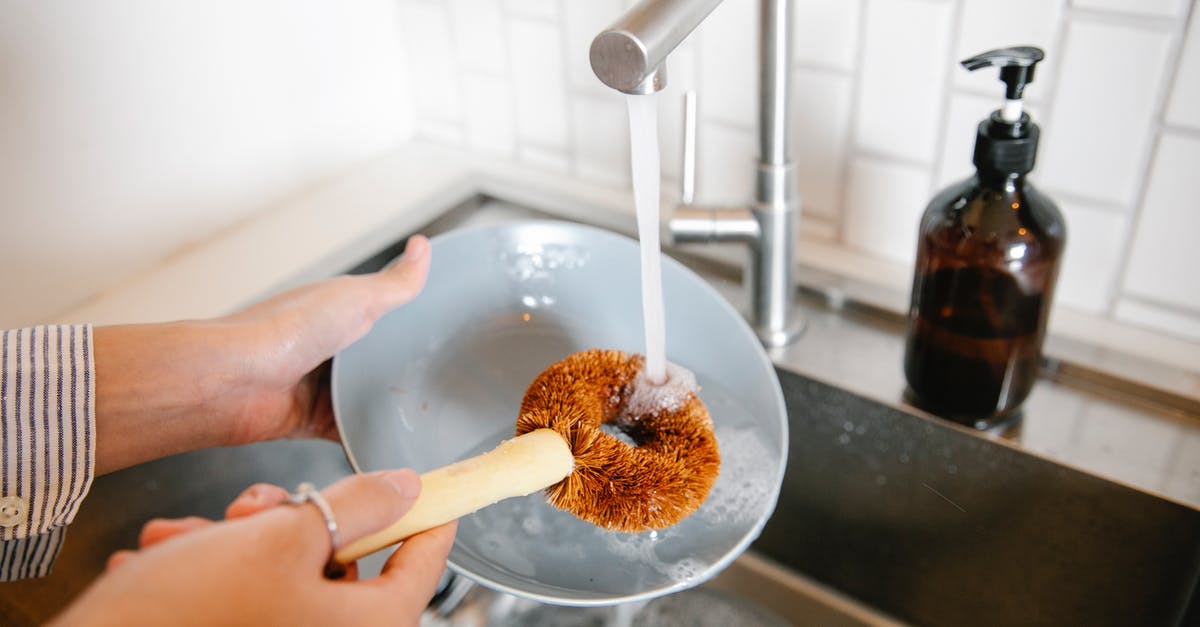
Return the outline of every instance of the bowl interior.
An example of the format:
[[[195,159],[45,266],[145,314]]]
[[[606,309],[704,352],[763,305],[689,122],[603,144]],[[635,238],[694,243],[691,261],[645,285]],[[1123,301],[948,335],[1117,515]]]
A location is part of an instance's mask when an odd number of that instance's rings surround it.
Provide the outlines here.
[[[597,347],[643,353],[639,253],[636,241],[599,229],[561,222],[526,222],[453,231],[435,238],[430,276],[420,296],[381,319],[367,336],[336,356],[333,367],[333,405],[346,451],[356,469],[364,471],[407,466],[423,472],[487,450],[513,434],[516,415],[526,387],[545,367],[573,352]],[[541,493],[501,502],[462,519],[449,564],[456,572],[496,589],[545,602],[572,605],[606,604],[648,598],[702,582],[733,560],[756,537],[775,506],[786,458],[786,412],[775,371],[750,329],[734,309],[698,276],[668,257],[663,262],[668,359],[694,372],[714,422],[722,457],[721,472],[710,496],[697,513],[666,530],[636,534],[610,533],[547,505]]]

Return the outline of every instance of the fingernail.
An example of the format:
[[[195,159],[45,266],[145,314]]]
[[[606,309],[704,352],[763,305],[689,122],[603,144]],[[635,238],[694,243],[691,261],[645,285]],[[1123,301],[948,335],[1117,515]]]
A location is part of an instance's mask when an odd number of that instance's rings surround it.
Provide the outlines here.
[[[419,475],[414,471],[410,469],[400,469],[383,472],[384,477],[392,483],[403,498],[410,499],[415,499],[420,492],[421,484]]]
[[[424,236],[413,236],[407,241],[405,251],[403,256],[406,258],[410,258],[422,255],[429,246],[428,241]]]
[[[264,502],[264,490],[259,486],[255,485],[247,489],[237,500],[238,501],[248,504],[258,504]]]

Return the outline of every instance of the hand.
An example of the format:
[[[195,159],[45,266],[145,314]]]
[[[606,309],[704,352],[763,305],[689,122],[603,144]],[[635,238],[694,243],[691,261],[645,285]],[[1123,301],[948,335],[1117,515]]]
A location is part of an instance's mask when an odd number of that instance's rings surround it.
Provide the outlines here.
[[[241,444],[283,437],[322,437],[336,440],[328,383],[329,358],[364,335],[381,315],[415,297],[423,286],[430,263],[429,241],[414,235],[401,258],[379,273],[357,276],[342,276],[288,291],[232,315],[212,320],[103,327],[94,329],[96,376],[96,473],[100,474],[166,455],[211,446]]]
[[[144,528],[139,552],[118,552],[110,562],[110,569],[56,620],[64,624],[392,624],[415,625],[434,592],[454,538],[454,522],[409,538],[389,557],[379,578],[363,581],[326,579],[321,572],[332,550],[322,516],[313,505],[277,506],[287,495],[282,489],[262,483],[244,492],[226,511],[230,518],[223,522],[189,519],[153,522]],[[334,512],[343,545],[385,527],[409,509],[419,490],[419,477],[409,470],[355,476],[339,481],[322,492]]]

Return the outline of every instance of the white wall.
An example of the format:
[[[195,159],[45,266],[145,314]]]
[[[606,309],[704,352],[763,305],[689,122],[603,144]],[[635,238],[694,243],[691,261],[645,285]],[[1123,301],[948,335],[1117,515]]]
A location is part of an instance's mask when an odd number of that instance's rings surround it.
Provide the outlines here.
[[[412,110],[394,0],[325,1],[319,0],[0,0],[0,287],[0,328],[43,321],[119,279],[148,267],[180,247],[210,235],[411,136]]]
[[[412,135],[522,163],[546,172],[628,189],[628,142],[623,102],[594,78],[586,60],[590,39],[632,0],[172,0],[0,0],[0,315],[0,327],[46,320],[128,275]],[[1069,240],[1054,320],[1059,331],[1168,359],[1200,372],[1200,248],[1191,243],[1199,229],[1200,164],[1200,10],[1189,0],[798,0],[793,66],[795,142],[804,207],[802,227],[812,250],[828,251],[828,265],[905,289],[915,245],[916,219],[935,189],[969,173],[974,124],[998,103],[999,81],[959,69],[957,60],[993,46],[1035,43],[1049,54],[1028,94],[1030,110],[1044,128],[1037,183],[1061,204],[1068,220]],[[755,122],[756,0],[727,0],[670,60],[670,88],[661,96],[660,123],[668,185],[679,176],[680,93],[690,87],[700,92],[700,200],[739,203],[750,196]]]
[[[1189,0],[869,0],[794,0],[797,14],[793,65],[796,147],[806,235],[833,245],[840,260],[857,258],[872,273],[908,285],[918,217],[935,190],[970,173],[975,124],[999,104],[1002,92],[995,71],[970,74],[956,61],[994,47],[1033,43],[1049,54],[1028,91],[1028,107],[1044,131],[1035,182],[1061,205],[1068,221],[1069,241],[1057,298],[1058,330],[1152,354],[1166,349],[1174,361],[1200,372],[1200,247],[1194,244],[1200,221],[1200,11]],[[590,39],[632,1],[609,0],[400,0],[405,44],[411,52],[437,50],[413,68],[414,79],[437,94],[415,102],[420,136],[520,161],[548,171],[621,187],[628,186],[627,134],[621,98],[593,77],[586,58]],[[750,197],[756,111],[756,0],[726,0],[668,62],[669,87],[659,102],[666,177],[679,176],[679,93],[688,87],[698,90],[700,112],[698,197],[736,203]]]

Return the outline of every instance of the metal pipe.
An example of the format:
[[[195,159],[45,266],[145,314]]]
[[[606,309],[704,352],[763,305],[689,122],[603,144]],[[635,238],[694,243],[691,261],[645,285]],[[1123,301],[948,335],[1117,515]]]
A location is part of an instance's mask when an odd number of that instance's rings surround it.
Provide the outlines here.
[[[722,0],[643,0],[628,11],[609,27],[596,36],[592,42],[589,55],[593,70],[603,83],[621,92],[636,94],[652,93],[661,90],[666,84],[662,66],[669,53],[712,12]]]
[[[759,131],[760,159],[763,164],[784,165],[788,162],[790,140],[789,127],[789,63],[791,56],[791,3],[787,0],[762,0],[760,11],[759,90]]]
[[[760,0],[759,103],[759,157],[755,174],[755,197],[748,207],[719,210],[690,207],[694,187],[695,155],[695,102],[687,99],[683,184],[684,207],[677,210],[669,222],[669,232],[674,242],[741,242],[747,244],[749,256],[745,274],[750,304],[751,323],[765,346],[782,346],[797,338],[803,323],[794,311],[792,269],[798,208],[795,167],[790,158],[789,101],[789,63],[791,56],[791,9],[789,0]],[[719,4],[720,0],[643,0],[593,40],[590,52],[592,68],[602,82],[618,91],[637,94],[652,93],[665,87],[665,57]]]
[[[756,174],[755,200],[753,214],[759,226],[759,237],[752,243],[750,255],[750,272],[746,273],[754,328],[761,341],[768,347],[784,346],[794,340],[802,330],[803,322],[795,313],[792,269],[799,204],[794,164],[791,160],[789,122],[790,71],[792,14],[789,0],[762,0],[760,4],[759,159]]]
[[[695,91],[689,89],[684,95],[684,129],[680,202],[684,205],[693,204],[695,191],[696,153],[696,128],[697,124],[696,95]]]

